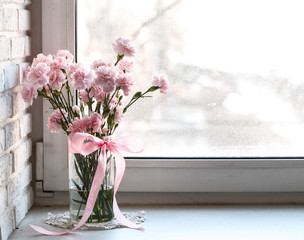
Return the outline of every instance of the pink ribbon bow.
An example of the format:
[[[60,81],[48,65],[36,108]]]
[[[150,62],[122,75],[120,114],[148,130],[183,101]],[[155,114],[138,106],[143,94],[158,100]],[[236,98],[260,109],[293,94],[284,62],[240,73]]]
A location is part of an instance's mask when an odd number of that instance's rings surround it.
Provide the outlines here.
[[[85,209],[82,217],[78,224],[71,230],[66,232],[56,232],[50,231],[38,226],[29,224],[33,229],[42,234],[55,236],[67,234],[81,227],[87,220],[91,214],[97,197],[105,175],[106,165],[106,159],[105,155],[107,149],[113,153],[115,157],[116,173],[115,178],[113,202],[113,209],[115,218],[126,227],[134,229],[142,229],[142,226],[129,221],[129,220],[124,217],[119,208],[116,199],[116,193],[123,177],[126,165],[125,160],[121,153],[117,150],[133,153],[139,153],[143,151],[145,147],[145,142],[138,137],[132,136],[121,137],[109,142],[104,141],[101,139],[86,133],[76,133],[73,137],[71,141],[69,141],[69,153],[79,153],[83,155],[87,155],[101,148],[101,153],[98,162],[97,168],[94,177]],[[88,138],[90,141],[86,141]]]

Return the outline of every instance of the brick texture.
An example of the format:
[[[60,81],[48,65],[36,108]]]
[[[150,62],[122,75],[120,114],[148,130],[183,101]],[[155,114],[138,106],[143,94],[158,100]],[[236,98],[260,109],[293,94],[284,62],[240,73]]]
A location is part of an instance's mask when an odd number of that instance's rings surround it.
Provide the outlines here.
[[[27,0],[0,0],[0,102],[0,240],[7,240],[9,236],[16,227],[23,219],[33,203],[33,190],[31,185],[32,177],[32,166],[30,159],[32,152],[32,143],[28,136],[32,129],[32,120],[31,116],[27,111],[29,105],[24,103],[21,93],[24,72],[29,64],[26,60],[26,56],[30,56],[30,36],[28,35],[31,30],[30,20],[31,12],[25,8],[30,2]]]

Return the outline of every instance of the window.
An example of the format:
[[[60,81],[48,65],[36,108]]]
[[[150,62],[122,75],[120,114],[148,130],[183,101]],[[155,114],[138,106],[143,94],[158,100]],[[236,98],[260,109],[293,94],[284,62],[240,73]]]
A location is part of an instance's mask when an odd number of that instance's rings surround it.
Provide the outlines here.
[[[138,0],[122,1],[87,1],[79,0],[77,10],[77,51],[78,61],[88,64],[97,59],[114,60],[115,56],[110,46],[116,36],[132,36],[137,46],[135,76],[140,89],[148,88],[153,72],[166,72],[170,81],[171,87],[167,97],[155,94],[154,98],[143,101],[128,112],[127,116],[119,129],[121,134],[129,133],[141,136],[148,141],[147,148],[141,156],[154,157],[298,157],[303,155],[302,144],[304,139],[303,108],[303,85],[304,73],[301,66],[304,54],[304,34],[300,30],[304,21],[300,1],[244,1],[238,0],[228,1],[222,0],[208,1],[153,0],[147,2]]]
[[[126,122],[132,134],[149,136],[148,149],[142,157],[127,160],[127,171],[121,187],[121,191],[200,192],[239,192],[254,191],[267,192],[302,191],[304,177],[301,145],[303,126],[301,119],[301,80],[303,73],[299,70],[304,47],[299,43],[303,42],[303,34],[298,30],[303,19],[300,13],[299,1],[207,1],[105,1],[88,1],[78,0],[77,5],[77,36],[78,61],[86,62],[99,58],[111,59],[114,53],[109,50],[110,44],[116,36],[132,34],[136,40],[138,49],[137,62],[137,82],[146,86],[154,71],[168,73],[171,84],[170,96],[161,96],[145,101],[145,107],[152,109],[141,118],[149,123],[138,120],[137,114],[142,111],[142,104],[127,116]],[[44,53],[54,52],[59,48],[70,48],[75,40],[73,29],[74,0],[50,1],[44,3],[45,35]],[[55,155],[56,170],[52,171],[55,162],[45,161],[45,171],[53,180],[48,180],[49,190],[65,190],[62,178],[66,167],[62,157]],[[46,152],[58,154],[56,143],[63,150],[64,139],[60,141],[44,131],[45,157],[50,157]],[[53,21],[59,21],[54,30],[57,34],[52,34]],[[121,131],[126,131],[126,127],[121,126]]]

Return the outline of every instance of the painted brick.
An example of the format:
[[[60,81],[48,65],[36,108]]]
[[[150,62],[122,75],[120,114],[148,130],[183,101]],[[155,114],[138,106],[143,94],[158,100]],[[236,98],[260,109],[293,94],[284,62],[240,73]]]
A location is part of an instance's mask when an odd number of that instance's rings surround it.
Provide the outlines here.
[[[1,108],[0,115],[0,122],[7,119],[7,118],[11,117],[12,113],[12,97],[10,95],[6,95],[4,96],[0,96],[0,104]]]
[[[0,66],[0,92],[4,91],[5,89],[5,83],[4,72],[4,68],[3,70]]]
[[[2,7],[0,10],[0,31],[3,31],[4,29],[4,10]],[[1,0],[0,0],[0,4],[1,2]]]
[[[0,153],[4,151],[6,149],[5,146],[5,133],[4,129],[0,128]],[[1,172],[1,168],[0,170]],[[1,179],[1,175],[0,177]]]
[[[4,126],[6,135],[6,148],[8,148],[10,147],[17,142],[20,137],[19,134],[19,121],[13,121]]]
[[[7,206],[7,191],[6,187],[2,186],[4,187],[0,187],[0,215],[2,212],[3,214]]]
[[[10,154],[6,154],[1,157],[0,158],[0,186],[2,185],[3,187],[2,183],[6,181],[10,175],[12,171],[11,156]],[[0,190],[0,194],[1,196],[1,192]],[[0,205],[1,207],[1,203]]]
[[[33,165],[29,164],[22,170],[22,172],[17,173],[17,169],[13,177],[12,176],[10,180],[8,183],[8,199],[9,203],[14,201],[23,190],[29,185],[32,180],[32,166]]]
[[[22,117],[19,121],[20,131],[20,137],[22,138],[26,136],[27,134],[31,132],[32,128],[32,123],[31,114],[27,114],[23,116]]]
[[[13,3],[22,4],[24,4],[25,0],[9,0]]]
[[[19,196],[15,202],[15,213],[16,225],[18,225],[22,220],[25,216],[28,211],[32,205],[33,199],[31,188],[30,189],[26,188],[24,192]]]
[[[30,12],[29,10],[21,9],[18,10],[19,16],[19,30],[24,31],[30,30],[30,16],[31,18]]]
[[[31,155],[31,147],[32,149],[31,141],[29,140],[21,143],[21,144],[11,151],[13,158],[13,172],[18,171],[24,167],[27,163],[28,165],[28,161]]]
[[[23,101],[22,96],[20,92],[18,92],[14,94],[12,100],[13,98],[13,114],[15,115],[20,112],[24,110],[28,107],[28,104],[24,102],[24,99]]]
[[[26,37],[22,36],[24,37],[19,37],[11,38],[11,57],[12,59],[21,58],[25,56],[25,41]]]
[[[6,37],[0,37],[0,50],[1,48],[0,55],[0,61],[2,61],[10,59],[10,39]]]
[[[7,208],[5,212],[2,214],[1,215],[0,223],[1,229],[1,239],[4,240],[8,239],[9,236],[11,232],[15,229],[16,225],[15,218],[15,211],[13,207],[9,207],[11,208]]]
[[[27,195],[25,192],[24,194],[20,194],[22,195],[18,197],[16,201],[15,199],[15,213],[16,225],[18,225],[25,216],[26,212],[27,214],[28,206],[28,202]]]
[[[32,179],[32,166],[30,162],[24,169],[21,175],[21,188],[22,190],[26,188],[31,183]]]
[[[19,67],[16,63],[12,62],[9,62],[4,68],[4,73],[5,89],[10,89],[19,85],[20,81],[20,78]]]
[[[34,202],[34,192],[32,186],[29,186],[27,189],[27,195],[29,200],[28,202],[29,206],[28,204],[28,209],[29,209],[33,206]]]
[[[24,75],[27,69],[30,65],[28,62],[24,62],[20,64],[19,65],[19,77],[21,85],[23,83],[25,79],[24,80]]]
[[[30,56],[31,52],[31,38],[29,36],[25,36],[25,54],[24,52],[25,56]]]
[[[9,31],[14,31],[18,30],[18,14],[17,9],[9,8],[4,8],[4,30]]]

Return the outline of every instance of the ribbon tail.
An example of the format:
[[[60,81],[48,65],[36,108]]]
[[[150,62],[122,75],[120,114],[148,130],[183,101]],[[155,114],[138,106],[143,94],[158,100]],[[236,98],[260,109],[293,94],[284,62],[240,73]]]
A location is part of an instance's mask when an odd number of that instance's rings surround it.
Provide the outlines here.
[[[70,233],[70,231],[64,232],[56,232],[50,231],[41,227],[35,225],[29,224],[31,228],[33,228],[35,231],[40,233],[44,235],[55,236],[64,235]]]
[[[127,219],[122,213],[118,206],[116,198],[116,194],[123,177],[125,171],[126,163],[125,165],[125,160],[121,153],[114,147],[110,147],[109,150],[114,153],[115,159],[116,170],[115,181],[114,190],[113,205],[113,209],[115,218],[126,227],[134,229],[143,230],[143,226],[139,225],[136,224]]]
[[[77,225],[70,231],[73,231],[77,229],[83,225],[91,215],[95,203],[105,175],[106,166],[105,147],[102,147],[100,156],[99,156],[97,168],[94,176],[90,191],[86,205],[83,215],[81,219]]]
[[[105,155],[105,149],[106,148],[102,147],[100,156],[98,160],[98,164],[97,167],[92,184],[87,202],[83,215],[81,219],[78,223],[72,230],[65,232],[56,232],[50,231],[41,227],[29,224],[36,231],[42,234],[47,235],[55,236],[58,235],[64,235],[69,233],[81,227],[87,220],[90,216],[94,207],[98,194],[104,178],[106,166]]]
[[[141,225],[136,224],[127,219],[122,213],[118,206],[117,201],[115,196],[114,195],[113,206],[114,214],[116,219],[125,226],[132,229],[143,230],[144,230],[143,226]]]

